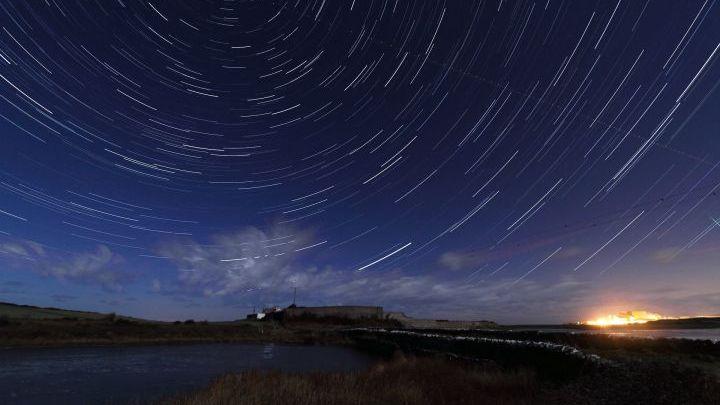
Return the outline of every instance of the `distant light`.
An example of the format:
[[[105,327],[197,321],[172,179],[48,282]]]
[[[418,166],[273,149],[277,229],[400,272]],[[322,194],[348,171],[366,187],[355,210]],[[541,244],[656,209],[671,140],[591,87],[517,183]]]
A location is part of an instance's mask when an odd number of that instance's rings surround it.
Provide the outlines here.
[[[655,321],[663,319],[672,319],[674,318],[665,317],[659,314],[641,310],[639,311],[625,311],[617,314],[609,315],[586,321],[581,323],[586,325],[606,327],[607,326],[616,326],[636,324],[643,324],[651,321]]]

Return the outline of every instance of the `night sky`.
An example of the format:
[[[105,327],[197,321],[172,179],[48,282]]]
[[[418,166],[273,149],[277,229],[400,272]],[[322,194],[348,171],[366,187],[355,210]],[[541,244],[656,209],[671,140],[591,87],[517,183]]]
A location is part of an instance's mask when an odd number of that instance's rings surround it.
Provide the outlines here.
[[[720,20],[718,1],[491,1],[349,0],[241,1],[36,0],[0,2],[0,301],[103,311],[160,319],[242,319],[254,306],[290,304],[295,286],[300,305],[367,304],[422,317],[495,320],[501,322],[564,322],[627,309],[643,309],[671,316],[720,313]]]

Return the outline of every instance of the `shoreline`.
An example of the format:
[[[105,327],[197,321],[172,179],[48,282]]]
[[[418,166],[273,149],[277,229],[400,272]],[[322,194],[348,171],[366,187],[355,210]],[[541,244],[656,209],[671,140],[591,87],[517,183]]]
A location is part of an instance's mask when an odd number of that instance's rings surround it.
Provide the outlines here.
[[[13,320],[11,324],[0,325],[0,350],[24,348],[106,347],[244,343],[249,344],[326,345],[351,346],[355,343],[348,337],[348,333],[359,331],[376,332],[432,333],[450,336],[464,335],[489,338],[530,340],[534,337],[540,342],[554,342],[563,337],[582,339],[607,339],[645,342],[673,341],[692,344],[706,341],[720,345],[720,339],[691,338],[680,336],[644,336],[631,334],[635,329],[584,329],[559,327],[470,329],[428,329],[348,325],[266,323],[255,321],[241,321],[233,323],[198,323],[190,325],[168,323],[114,322],[99,319],[78,321],[56,320]],[[55,328],[64,336],[30,336],[38,332]],[[653,331],[678,331],[672,329],[636,329],[642,332]],[[85,326],[94,327],[99,330],[85,334]],[[687,330],[715,330],[720,328],[697,328]],[[29,325],[33,327],[28,331],[19,331]],[[83,332],[84,336],[66,336]],[[131,330],[126,330],[125,326],[131,326]]]
[[[159,403],[185,404],[230,403],[245,404],[293,402],[298,404],[341,403],[349,398],[363,398],[358,403],[465,403],[466,398],[484,399],[478,403],[546,404],[595,403],[621,404],[630,403],[680,403],[715,404],[720,394],[720,344],[707,345],[703,342],[668,340],[658,347],[652,339],[641,340],[590,335],[583,335],[571,344],[564,345],[534,341],[484,338],[461,332],[436,331],[378,330],[357,328],[349,332],[355,341],[357,350],[378,355],[384,359],[370,370],[350,373],[300,373],[251,371],[223,375],[203,389],[173,397]],[[681,357],[668,356],[668,348],[680,355],[686,352],[703,356],[707,367],[701,367],[688,359],[680,361]],[[604,348],[610,356],[597,356],[603,344],[611,346]],[[627,352],[616,352],[615,344],[619,345]],[[591,347],[587,350],[578,348],[584,345]],[[706,352],[697,352],[705,346]]]
[[[392,403],[421,403],[439,393],[425,386],[436,380],[436,389],[449,397],[458,392],[475,395],[493,395],[502,391],[502,397],[522,403],[578,403],[577,392],[590,392],[601,401],[620,395],[634,395],[629,388],[635,384],[657,387],[681,402],[694,398],[686,390],[692,385],[703,398],[720,391],[720,343],[679,339],[659,339],[564,332],[493,330],[412,330],[389,327],[311,323],[268,323],[243,321],[219,325],[199,323],[162,325],[101,320],[85,321],[56,321],[26,321],[0,327],[0,352],[18,350],[116,348],[210,345],[252,345],[317,346],[346,348],[377,359],[370,369],[350,372],[292,372],[252,370],[220,375],[211,383],[192,392],[176,394],[157,403],[213,404],[218,396],[234,398],[250,393],[270,403],[298,402],[311,392],[329,395],[331,400],[342,400],[347,392],[368,397],[367,402],[397,399],[394,392],[399,390],[412,397],[414,401]],[[53,325],[63,327],[54,334],[37,337],[36,342],[20,341],[21,336],[30,336],[40,328],[44,330]],[[651,402],[658,393],[643,392],[627,399]],[[2,341],[13,328],[17,334],[13,345]],[[357,388],[377,385],[384,387],[376,392],[366,392]],[[525,393],[515,397],[515,388]],[[272,390],[274,386],[283,387],[277,393]],[[458,381],[469,386],[460,388]]]

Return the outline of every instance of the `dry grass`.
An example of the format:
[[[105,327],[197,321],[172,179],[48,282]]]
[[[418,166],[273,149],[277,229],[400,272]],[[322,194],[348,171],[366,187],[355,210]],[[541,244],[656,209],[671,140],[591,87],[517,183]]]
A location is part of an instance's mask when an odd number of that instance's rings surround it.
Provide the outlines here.
[[[183,405],[230,404],[246,405],[393,404],[559,404],[563,405],[598,404],[614,405],[639,404],[671,405],[678,404],[716,405],[720,396],[720,383],[712,377],[693,369],[674,368],[666,364],[635,364],[629,367],[604,367],[561,382],[552,383],[539,378],[527,369],[502,369],[489,363],[482,366],[470,365],[466,362],[435,357],[399,358],[379,364],[367,371],[351,373],[316,373],[306,374],[252,371],[224,376],[205,389],[189,395],[168,400],[162,403]]]
[[[720,405],[720,379],[686,360],[680,361],[660,353],[672,353],[673,345],[680,352],[690,351],[690,347],[705,353],[708,358],[707,363],[718,365],[717,357],[709,356],[715,348],[707,342],[675,341],[656,342],[645,339],[617,339],[589,337],[583,341],[592,347],[603,345],[618,345],[624,349],[635,354],[626,358],[618,357],[610,364],[587,361],[576,357],[539,348],[459,340],[455,341],[397,334],[369,335],[357,336],[363,343],[363,347],[385,350],[401,350],[407,353],[447,353],[467,358],[488,359],[506,370],[533,370],[537,378],[538,391],[531,403],[544,404],[607,404],[652,404],[656,405],[693,404]],[[647,344],[646,348],[641,347],[643,342]]]
[[[331,330],[286,328],[275,322],[260,322],[244,321],[221,323],[210,322],[178,323],[161,323],[139,322],[117,317],[106,317],[102,319],[79,319],[75,318],[55,319],[9,319],[0,317],[0,347],[27,346],[64,346],[147,344],[226,342],[268,342],[301,344],[308,343],[339,344],[348,343],[347,339]]]
[[[379,364],[367,371],[352,373],[321,373],[299,374],[251,371],[222,377],[207,389],[182,398],[173,399],[166,402],[187,405],[224,404],[258,405],[267,404],[277,405],[282,404],[301,405],[324,404],[531,404],[537,390],[534,374],[525,371],[505,372],[493,367],[470,366],[456,361],[434,358],[405,358],[400,356],[389,362]]]

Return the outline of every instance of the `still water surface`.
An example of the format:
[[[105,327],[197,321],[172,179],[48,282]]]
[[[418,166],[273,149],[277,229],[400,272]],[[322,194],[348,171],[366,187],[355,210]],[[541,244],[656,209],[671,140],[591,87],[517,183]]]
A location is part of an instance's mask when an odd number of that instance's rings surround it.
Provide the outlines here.
[[[201,388],[207,385],[215,378],[225,373],[254,369],[274,369],[293,372],[361,370],[370,366],[374,358],[347,348],[323,346],[308,346],[237,344],[200,344],[202,345],[168,346],[61,348],[0,349],[0,404],[66,404],[143,402]]]

